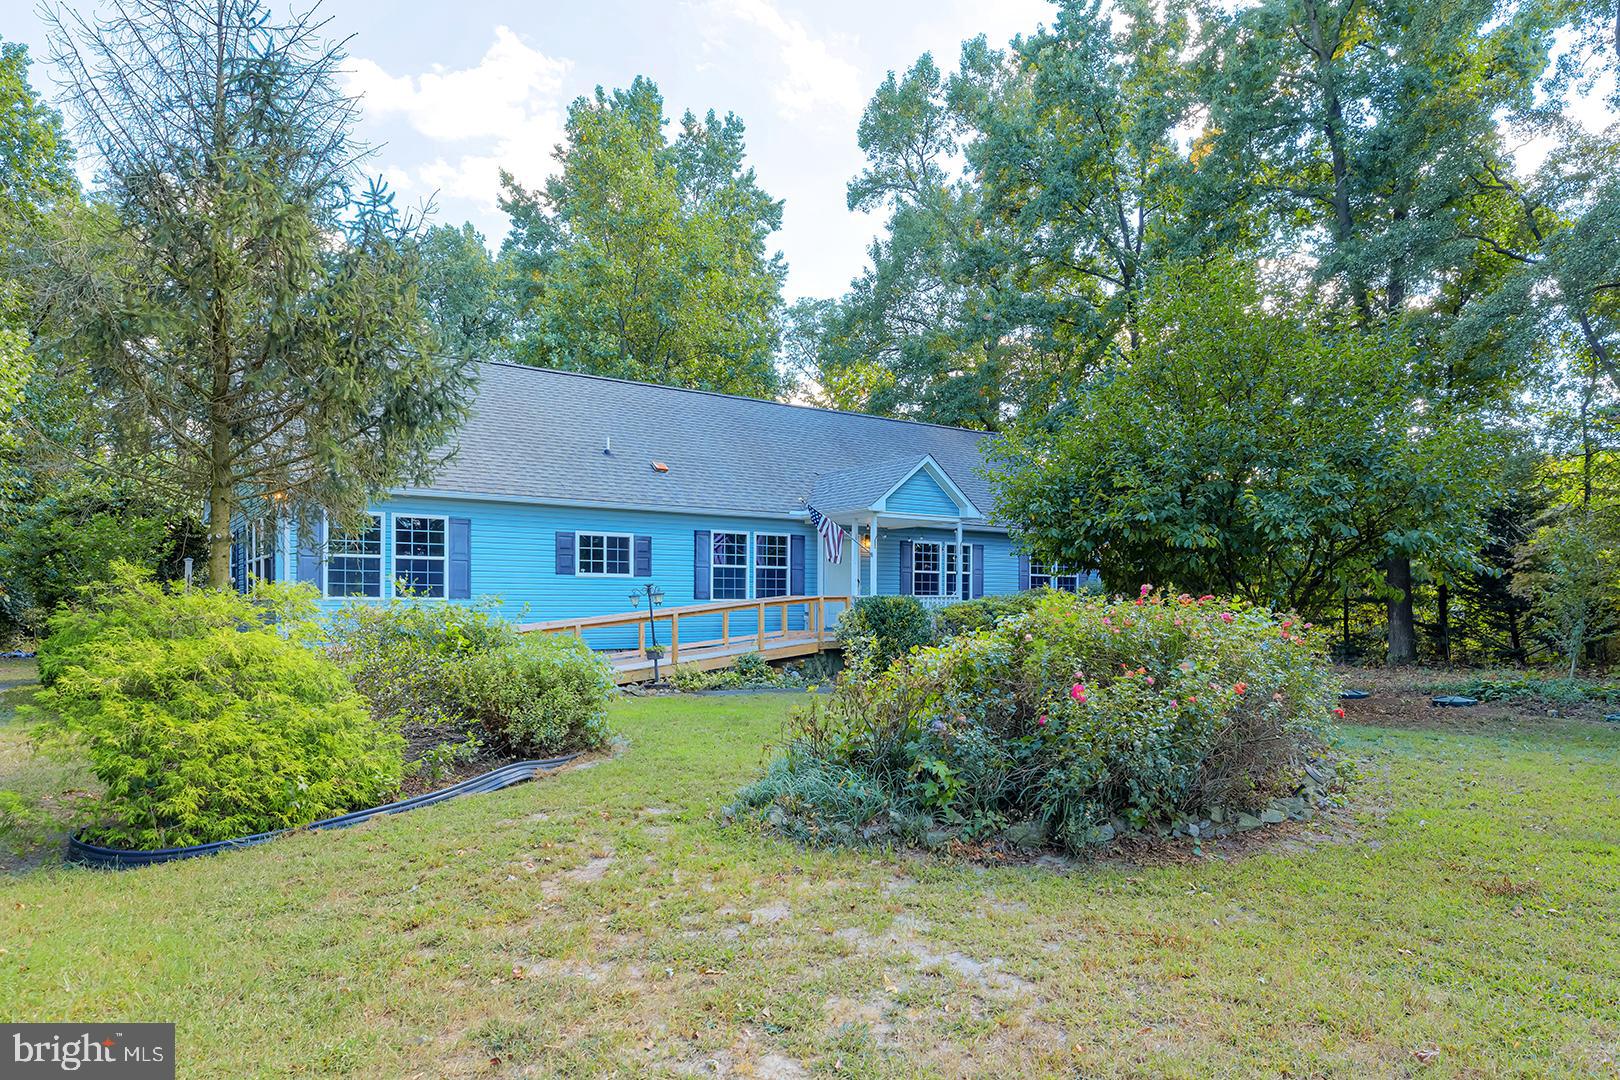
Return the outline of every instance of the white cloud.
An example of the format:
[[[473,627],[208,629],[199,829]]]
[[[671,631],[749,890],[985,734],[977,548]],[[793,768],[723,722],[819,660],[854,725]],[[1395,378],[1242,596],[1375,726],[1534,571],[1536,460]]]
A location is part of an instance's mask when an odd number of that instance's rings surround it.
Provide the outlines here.
[[[832,111],[838,122],[858,114],[866,102],[867,90],[857,66],[848,59],[836,53],[828,41],[811,33],[804,23],[783,13],[773,0],[713,0],[705,6],[709,19],[728,19],[751,28],[767,41],[775,54],[774,95],[780,116],[791,121],[818,111]],[[712,48],[729,45],[724,36],[712,23],[706,29],[707,44]],[[772,65],[756,62],[749,66],[768,71]]]
[[[451,71],[440,67],[418,75],[393,75],[371,59],[354,59],[346,84],[348,92],[364,96],[363,111],[370,122],[399,118],[430,143],[462,144],[462,153],[442,152],[423,164],[397,165],[389,170],[389,181],[403,191],[423,195],[435,191],[493,209],[498,193],[498,170],[504,167],[532,186],[553,171],[552,149],[562,139],[566,106],[564,84],[571,62],[551,57],[526,44],[509,27],[496,26],[493,42],[476,66]]]

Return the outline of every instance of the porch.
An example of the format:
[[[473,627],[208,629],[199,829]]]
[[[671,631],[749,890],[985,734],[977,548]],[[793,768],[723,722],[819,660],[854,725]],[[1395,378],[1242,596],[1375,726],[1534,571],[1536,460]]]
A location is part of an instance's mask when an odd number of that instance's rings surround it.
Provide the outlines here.
[[[656,665],[661,674],[679,665],[704,671],[729,667],[744,653],[756,652],[770,660],[783,660],[812,655],[828,649],[840,648],[833,630],[839,615],[852,602],[849,595],[829,596],[795,596],[715,602],[565,620],[520,624],[515,628],[521,633],[572,633],[584,640],[592,633],[635,631],[638,644],[633,648],[603,650],[603,656],[611,666],[616,684],[652,680],[656,664],[649,650],[662,650]],[[693,640],[690,631],[696,625],[699,633],[709,634],[717,618],[720,636]],[[732,633],[733,616],[746,615],[747,630]],[[689,629],[686,641],[682,639],[682,621]]]

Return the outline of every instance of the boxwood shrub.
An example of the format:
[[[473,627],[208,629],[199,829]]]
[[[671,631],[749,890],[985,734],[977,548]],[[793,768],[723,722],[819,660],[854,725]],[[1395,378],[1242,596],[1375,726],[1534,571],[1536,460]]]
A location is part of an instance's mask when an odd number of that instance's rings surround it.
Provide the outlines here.
[[[879,670],[887,668],[894,660],[907,654],[911,649],[931,644],[934,639],[933,621],[927,609],[913,596],[869,596],[856,599],[838,619],[837,635],[848,656],[857,656]]]
[[[1235,601],[1164,595],[1145,589],[1137,600],[1112,602],[1054,592],[1039,593],[1025,612],[910,654],[883,671],[871,666],[849,672],[830,699],[802,711],[784,754],[729,809],[807,841],[915,841],[939,829],[975,839],[1013,829],[1076,852],[1123,828],[1147,828],[1219,808],[1249,810],[1291,791],[1330,719],[1338,687],[1317,634],[1301,622]]]
[[[91,839],[116,846],[142,848],[189,845],[293,826],[384,801],[398,789],[402,772],[402,741],[397,733],[375,721],[336,665],[309,645],[314,594],[306,588],[262,586],[249,597],[222,590],[170,591],[127,566],[117,567],[114,582],[88,590],[81,605],[56,613],[41,652],[49,683],[34,699],[48,743],[85,757],[103,790],[83,806]]]
[[[615,688],[609,668],[582,640],[570,635],[529,634],[501,647],[468,657],[460,687],[460,700],[467,713],[494,741],[521,755],[545,756],[600,747],[608,741],[607,706]]]
[[[327,631],[328,649],[370,704],[376,717],[398,726],[407,738],[410,764],[438,762],[448,747],[472,749],[487,747],[524,756],[546,756],[601,747],[607,740],[606,707],[615,689],[608,666],[577,638],[565,635],[519,634],[489,605],[426,604],[405,598],[385,605],[352,603],[342,608]]]

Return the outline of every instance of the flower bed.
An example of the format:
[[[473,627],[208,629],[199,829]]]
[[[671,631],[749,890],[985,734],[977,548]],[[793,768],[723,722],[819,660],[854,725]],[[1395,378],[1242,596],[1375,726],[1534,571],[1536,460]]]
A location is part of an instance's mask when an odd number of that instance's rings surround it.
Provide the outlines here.
[[[1139,598],[1109,602],[1056,593],[1040,595],[1027,612],[902,658],[886,671],[855,669],[828,701],[801,712],[789,747],[729,809],[805,841],[938,843],[941,838],[994,839],[1080,852],[1121,832],[1266,814],[1318,784],[1304,770],[1334,714],[1338,686],[1310,625],[1237,602],[1160,594],[1145,586]]]

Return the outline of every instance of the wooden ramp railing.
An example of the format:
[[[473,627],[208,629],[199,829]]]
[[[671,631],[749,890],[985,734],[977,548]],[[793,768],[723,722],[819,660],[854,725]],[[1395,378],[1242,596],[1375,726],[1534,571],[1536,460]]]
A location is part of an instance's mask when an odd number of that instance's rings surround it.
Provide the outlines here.
[[[650,644],[649,625],[653,625],[663,654],[659,662],[664,671],[679,665],[708,670],[729,667],[744,653],[757,652],[771,660],[810,655],[838,645],[829,627],[828,608],[833,605],[835,615],[850,605],[850,596],[786,596],[749,600],[721,601],[653,610],[650,616],[646,610],[555,621],[518,624],[518,632],[571,633],[580,636],[618,629],[636,631],[637,645],[632,649],[604,650],[619,684],[650,679],[655,665],[647,650]],[[690,629],[697,618],[711,622],[718,615],[720,637],[682,641],[681,624],[684,619]],[[753,628],[734,636],[731,629],[733,614],[753,614]],[[775,612],[777,628],[771,629],[767,613]]]

